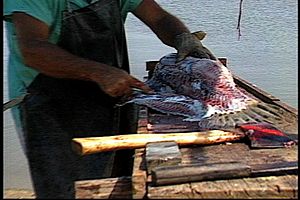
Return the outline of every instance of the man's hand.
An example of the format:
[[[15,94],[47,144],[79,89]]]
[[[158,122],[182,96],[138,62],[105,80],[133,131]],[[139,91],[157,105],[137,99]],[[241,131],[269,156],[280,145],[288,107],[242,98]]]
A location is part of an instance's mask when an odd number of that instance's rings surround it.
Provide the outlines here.
[[[178,52],[178,56],[176,62],[179,62],[186,58],[187,56],[191,56],[201,58],[206,58],[214,60],[216,60],[216,57],[211,53],[209,49],[208,49],[202,45],[201,40],[205,37],[206,33],[201,31],[193,33],[183,33],[176,36],[175,41],[175,48],[176,48]]]
[[[137,88],[141,90],[146,93],[148,93],[152,91],[149,87],[142,82],[130,75],[125,71],[121,69],[107,65],[106,65],[104,74],[102,70],[102,74],[97,73],[92,76],[92,80],[98,83],[102,90],[109,95],[113,97],[115,97],[130,96],[133,92],[132,88]]]

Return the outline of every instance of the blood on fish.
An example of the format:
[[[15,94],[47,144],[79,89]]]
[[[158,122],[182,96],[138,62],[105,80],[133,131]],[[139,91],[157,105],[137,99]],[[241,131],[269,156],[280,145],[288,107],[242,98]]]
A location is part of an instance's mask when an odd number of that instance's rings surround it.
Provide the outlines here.
[[[219,61],[189,57],[178,63],[175,63],[176,59],[176,53],[171,53],[161,58],[156,67],[151,78],[145,82],[147,85],[155,91],[155,99],[153,94],[136,94],[130,102],[134,102],[138,104],[146,106],[164,113],[181,115],[189,118],[186,120],[200,120],[204,118],[207,118],[215,114],[220,114],[240,111],[247,108],[246,107],[256,102],[245,93],[236,87],[232,74],[227,67],[226,67]],[[186,98],[184,99],[180,98],[169,101],[168,97],[176,95]]]

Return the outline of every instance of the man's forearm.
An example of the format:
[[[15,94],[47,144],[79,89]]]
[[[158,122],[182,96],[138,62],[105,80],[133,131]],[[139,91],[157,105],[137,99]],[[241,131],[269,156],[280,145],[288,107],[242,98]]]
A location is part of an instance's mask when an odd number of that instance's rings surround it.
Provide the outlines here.
[[[16,29],[16,33],[23,60],[26,65],[39,71],[49,76],[60,78],[66,78],[92,81],[97,83],[103,91],[113,97],[128,95],[132,93],[132,88],[137,88],[147,92],[152,90],[142,82],[128,74],[127,72],[119,68],[90,60],[76,56],[68,52],[56,45],[49,42],[48,41],[50,30],[49,26],[43,22],[31,16],[21,12],[13,14],[13,22]]]
[[[165,10],[160,7],[154,0],[143,0],[142,2],[134,12],[135,16],[137,17],[147,25],[159,38],[162,42],[169,46],[174,47],[175,47],[175,37],[179,34],[185,32],[190,32],[186,26],[176,17],[172,15]]]
[[[175,38],[176,36],[182,33],[187,32],[189,33],[190,32],[188,28],[176,17],[168,13],[165,13],[164,15],[158,22],[153,30],[163,43],[172,47],[175,47],[175,42],[174,44]]]
[[[46,41],[31,41],[29,42],[23,42],[23,45],[21,45],[22,54],[26,65],[30,66],[40,72],[53,77],[60,78],[66,78],[86,80],[92,80],[93,74],[96,73],[101,74],[101,71],[105,71],[106,65],[90,60],[78,57],[68,52],[56,45],[50,43]]]
[[[66,78],[92,81],[98,84],[102,90],[112,97],[117,97],[132,94],[132,88],[137,88],[147,93],[152,90],[142,82],[128,74],[127,72],[119,68],[90,60],[78,57],[66,51],[58,46],[45,41],[31,41],[30,44],[22,42],[22,54],[25,60],[25,64],[47,75],[58,78]]]
[[[133,13],[149,27],[159,38],[163,43],[169,46],[174,47],[177,51],[178,56],[176,62],[182,61],[185,57],[189,55],[200,58],[207,58],[211,59],[216,60],[215,56],[208,49],[202,45],[201,41],[204,37],[206,33],[202,33],[197,35],[191,34],[189,30],[181,20],[169,13],[158,5],[155,0],[143,0],[139,6],[135,9]]]

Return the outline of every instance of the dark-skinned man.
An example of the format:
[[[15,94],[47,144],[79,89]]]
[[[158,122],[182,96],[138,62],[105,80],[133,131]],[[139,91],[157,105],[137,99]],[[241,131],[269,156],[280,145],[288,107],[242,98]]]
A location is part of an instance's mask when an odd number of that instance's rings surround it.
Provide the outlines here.
[[[146,92],[152,91],[144,83],[129,74],[129,69],[124,24],[128,12],[131,12],[151,29],[163,43],[178,50],[178,62],[189,55],[205,58],[215,59],[211,52],[206,48],[200,42],[179,19],[164,10],[153,0],[17,0],[4,0],[4,19],[6,23],[9,51],[8,74],[10,98],[18,98],[27,94],[21,103],[11,109],[13,114],[29,165],[34,189],[37,198],[75,198],[74,180],[91,179],[112,176],[113,153],[102,153],[80,157],[73,152],[71,146],[71,140],[75,137],[87,137],[111,135],[121,132],[120,124],[126,114],[114,107],[119,97],[127,96],[132,93],[134,87]]]

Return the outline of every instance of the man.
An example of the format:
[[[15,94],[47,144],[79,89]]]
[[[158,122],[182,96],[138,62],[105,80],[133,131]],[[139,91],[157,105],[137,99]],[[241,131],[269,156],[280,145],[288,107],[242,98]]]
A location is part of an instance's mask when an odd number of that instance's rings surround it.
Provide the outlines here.
[[[6,0],[4,4],[4,18],[7,23],[8,41],[10,54],[8,66],[10,98],[16,98],[28,92],[22,103],[12,109],[17,125],[21,125],[25,143],[25,152],[27,156],[34,188],[37,198],[75,198],[74,180],[89,179],[112,176],[111,166],[113,162],[111,153],[103,153],[80,157],[71,150],[71,139],[75,137],[87,137],[117,134],[123,131],[122,124],[126,124],[125,118],[130,116],[114,107],[119,98],[131,94],[134,87],[146,92],[152,91],[145,84],[129,74],[129,68],[125,36],[123,24],[126,18],[127,13],[131,12],[153,30],[162,42],[178,50],[178,61],[183,60],[188,54],[204,58],[216,59],[188,29],[181,21],[161,8],[154,0],[101,0],[97,1],[81,0]]]

